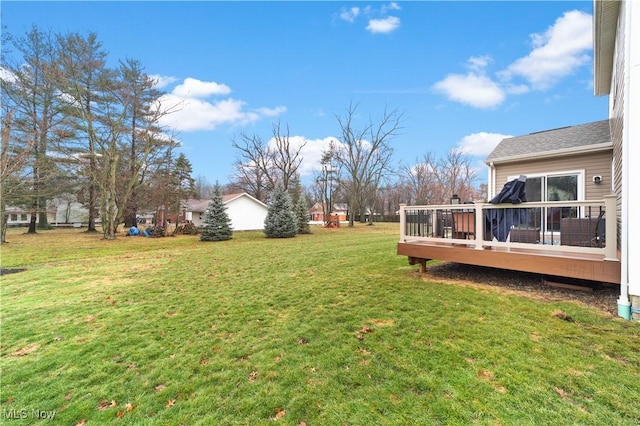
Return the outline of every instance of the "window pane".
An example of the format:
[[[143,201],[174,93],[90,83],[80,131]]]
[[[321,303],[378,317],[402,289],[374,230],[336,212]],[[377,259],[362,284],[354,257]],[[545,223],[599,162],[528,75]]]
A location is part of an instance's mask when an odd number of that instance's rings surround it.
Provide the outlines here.
[[[547,201],[572,201],[577,200],[577,196],[578,188],[577,190],[578,176],[576,175],[569,175],[567,176],[555,176],[547,178]]]
[[[527,178],[525,186],[526,196],[527,201],[530,202],[542,201],[542,177],[534,177],[532,178]]]
[[[572,201],[577,200],[578,186],[578,175],[568,175],[566,176],[553,176],[547,177],[547,201]],[[548,219],[547,228],[549,230],[560,231],[560,218],[577,217],[577,209],[567,207],[549,208],[547,219]]]

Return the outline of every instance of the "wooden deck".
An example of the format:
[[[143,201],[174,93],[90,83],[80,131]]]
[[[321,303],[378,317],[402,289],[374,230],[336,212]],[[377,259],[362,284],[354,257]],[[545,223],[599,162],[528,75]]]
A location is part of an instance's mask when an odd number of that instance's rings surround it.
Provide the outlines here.
[[[400,241],[397,246],[397,255],[408,256],[410,264],[419,264],[424,271],[426,261],[436,259],[460,263],[542,274],[547,275],[581,279],[607,283],[620,284],[621,271],[619,261],[606,259],[603,254],[583,253],[576,253],[571,251],[547,250],[542,249],[536,244],[535,248],[489,247],[478,249],[473,245],[418,241]]]

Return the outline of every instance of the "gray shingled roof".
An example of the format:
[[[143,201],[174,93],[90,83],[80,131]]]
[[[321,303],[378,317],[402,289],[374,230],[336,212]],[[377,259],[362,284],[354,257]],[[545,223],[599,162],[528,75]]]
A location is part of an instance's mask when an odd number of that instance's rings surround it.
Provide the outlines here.
[[[599,144],[611,144],[609,119],[595,122],[532,133],[527,135],[508,138],[503,139],[489,155],[485,160],[486,163],[499,160],[503,161],[511,159],[548,154],[558,151],[564,151]]]

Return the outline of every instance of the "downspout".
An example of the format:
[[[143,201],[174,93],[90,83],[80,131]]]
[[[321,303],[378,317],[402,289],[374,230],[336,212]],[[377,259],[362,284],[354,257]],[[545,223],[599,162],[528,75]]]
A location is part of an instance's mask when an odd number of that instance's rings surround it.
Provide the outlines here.
[[[621,237],[621,272],[620,295],[618,302],[618,316],[631,321],[631,303],[629,297],[629,264],[628,251],[629,237],[628,235],[629,207],[629,118],[631,113],[629,103],[631,64],[630,46],[631,14],[631,2],[627,1],[624,3],[625,13],[625,18],[624,41],[625,45],[624,54],[624,68],[623,119],[622,154],[621,211],[622,228]]]

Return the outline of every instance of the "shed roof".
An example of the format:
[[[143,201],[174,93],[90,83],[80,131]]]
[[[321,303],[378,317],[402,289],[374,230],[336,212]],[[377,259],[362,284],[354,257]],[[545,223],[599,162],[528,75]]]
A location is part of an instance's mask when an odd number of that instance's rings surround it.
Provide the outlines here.
[[[183,201],[183,205],[184,205],[187,211],[196,212],[202,212],[206,211],[211,200],[205,199],[189,199]],[[234,200],[243,197],[245,197],[266,208],[267,206],[263,203],[249,194],[245,192],[243,193],[238,193],[222,195],[222,200],[225,205]]]
[[[597,149],[611,149],[612,145],[610,133],[609,120],[602,120],[594,122],[532,133],[527,135],[506,138],[501,141],[485,160],[486,164],[501,162],[505,162],[576,153],[587,151],[592,152]]]

